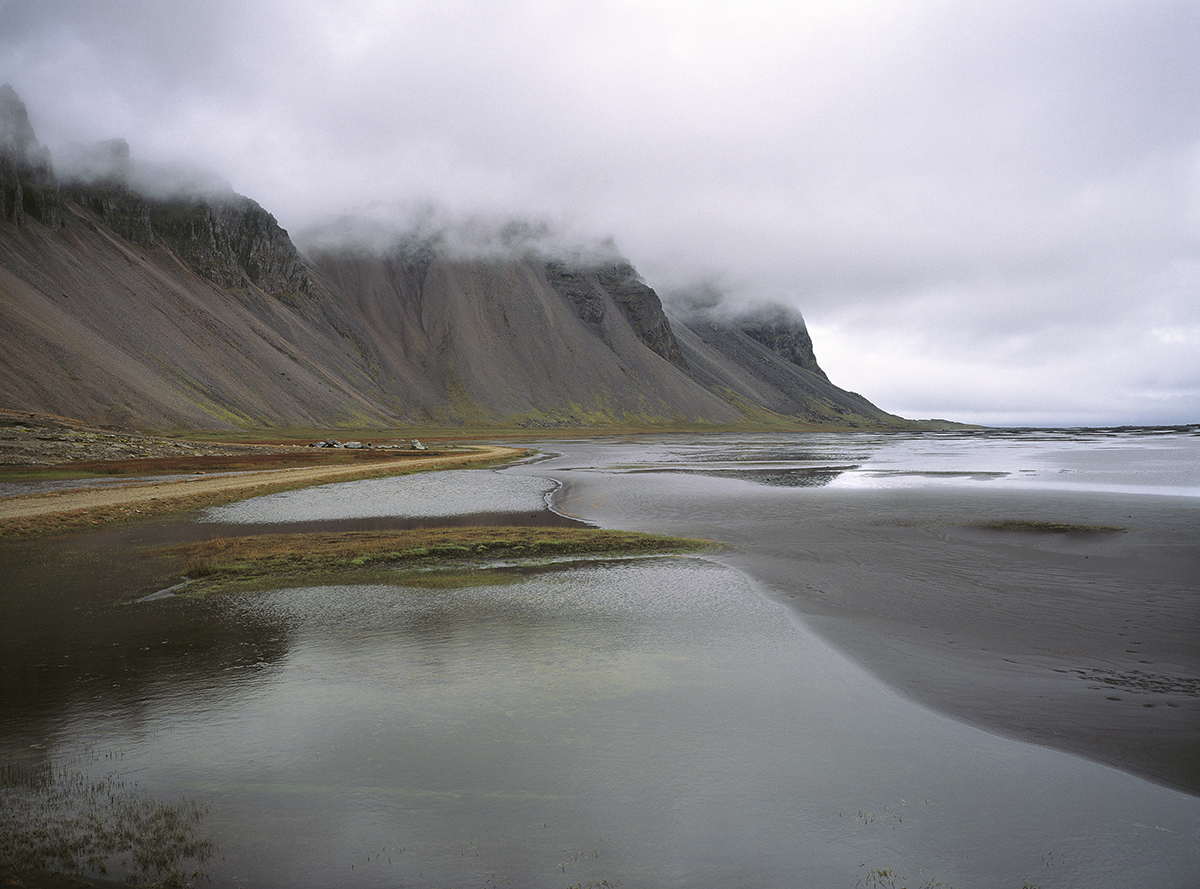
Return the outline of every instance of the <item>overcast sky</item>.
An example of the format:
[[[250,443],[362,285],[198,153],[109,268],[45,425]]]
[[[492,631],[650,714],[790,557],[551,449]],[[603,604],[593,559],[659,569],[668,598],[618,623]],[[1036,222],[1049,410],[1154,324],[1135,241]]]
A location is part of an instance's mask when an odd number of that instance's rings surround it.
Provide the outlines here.
[[[802,310],[830,379],[901,415],[1008,425],[1200,423],[1200,2],[1023,0],[922,2],[637,0],[572,2],[231,0],[227,2],[0,0],[0,75],[24,100],[40,139],[57,153],[67,144],[125,136],[136,159],[189,161],[211,167],[295,233],[335,215],[433,203],[450,214],[529,215],[614,240],[661,296],[709,282],[740,303],[777,302]]]

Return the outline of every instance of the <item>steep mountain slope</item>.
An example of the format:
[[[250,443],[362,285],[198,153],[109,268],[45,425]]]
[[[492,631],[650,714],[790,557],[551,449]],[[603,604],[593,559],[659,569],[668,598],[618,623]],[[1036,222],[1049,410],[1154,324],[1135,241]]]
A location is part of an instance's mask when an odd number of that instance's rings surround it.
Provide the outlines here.
[[[883,411],[858,394],[841,389],[830,382],[813,356],[811,341],[801,319],[785,320],[776,315],[766,322],[753,317],[733,321],[701,316],[676,321],[675,331],[694,378],[753,416],[756,408],[815,424],[853,427],[885,427],[895,425],[897,418]]]
[[[389,412],[371,398],[373,382],[359,354],[329,325],[315,305],[289,305],[253,287],[227,290],[217,287],[187,268],[165,247],[141,249],[116,236],[75,205],[67,201],[61,228],[55,232],[36,224],[0,232],[0,332],[4,345],[0,376],[3,406],[50,412],[119,425],[225,427],[247,424],[319,423],[385,418]]]
[[[70,178],[60,182],[16,95],[5,87],[0,98],[0,407],[57,413],[95,422],[146,428],[504,423],[535,427],[622,424],[732,423],[781,415],[799,422],[839,425],[903,425],[903,421],[830,384],[818,366],[800,319],[671,321],[655,293],[624,259],[586,260],[521,252],[472,259],[427,242],[371,251],[323,247],[304,257],[266,209],[230,190],[183,187],[151,193],[138,186],[124,141],[114,140],[88,150]]]
[[[368,348],[383,377],[419,394],[426,407],[445,398],[445,410],[454,421],[483,422],[501,417],[525,425],[586,425],[616,422],[735,422],[741,414],[645,344],[611,293],[594,283],[591,298],[597,308],[590,323],[579,317],[572,302],[550,285],[543,262],[532,257],[480,260],[433,257],[414,260],[337,252],[312,254],[313,267],[353,306],[364,330],[389,331],[393,336],[373,337]]]

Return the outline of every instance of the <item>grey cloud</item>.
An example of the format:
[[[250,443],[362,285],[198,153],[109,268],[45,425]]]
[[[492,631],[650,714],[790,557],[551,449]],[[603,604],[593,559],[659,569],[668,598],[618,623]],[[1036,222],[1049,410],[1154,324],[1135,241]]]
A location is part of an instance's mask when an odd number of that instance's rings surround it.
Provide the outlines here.
[[[773,302],[803,311],[830,376],[894,411],[1023,422],[1033,417],[1088,422],[1200,421],[1200,347],[1194,310],[1200,260],[1200,7],[1190,2],[786,3],[276,2],[183,4],[9,0],[0,4],[0,80],[12,81],[56,159],[66,143],[123,137],[146,163],[188,162],[215,170],[297,232],[367,208],[401,208],[396,219],[374,219],[386,230],[404,228],[414,207],[437,207],[459,233],[506,219],[547,219],[581,239],[610,235],[660,293],[686,289],[709,279],[736,305]]]

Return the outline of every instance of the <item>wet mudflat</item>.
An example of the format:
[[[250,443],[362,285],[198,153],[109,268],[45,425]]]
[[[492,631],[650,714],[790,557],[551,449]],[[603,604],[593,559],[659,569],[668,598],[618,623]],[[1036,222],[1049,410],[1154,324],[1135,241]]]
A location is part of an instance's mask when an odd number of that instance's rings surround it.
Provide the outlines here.
[[[683,459],[667,459],[662,442],[555,443],[560,458],[494,473],[479,470],[442,474],[465,490],[500,490],[489,510],[537,515],[549,496],[557,510],[608,526],[696,534],[703,527],[720,529],[735,550],[719,557],[643,559],[532,566],[495,585],[451,590],[353,583],[196,600],[169,598],[118,608],[112,602],[146,590],[153,568],[81,537],[52,551],[30,543],[8,551],[13,579],[2,650],[5,757],[87,761],[99,772],[117,764],[164,800],[188,797],[209,807],[204,824],[221,851],[207,866],[217,886],[434,885],[853,886],[888,872],[914,885],[1189,886],[1200,824],[1199,798],[1062,751],[1013,740],[945,715],[954,690],[923,691],[917,678],[944,675],[961,645],[984,678],[993,668],[994,622],[970,620],[988,595],[950,602],[979,581],[965,566],[913,624],[912,594],[968,551],[990,552],[997,565],[1044,563],[1024,624],[1049,600],[1096,631],[1139,632],[1127,648],[1159,647],[1139,668],[1148,676],[1187,679],[1197,663],[1184,632],[1159,634],[1158,617],[1110,627],[1119,603],[1097,618],[1072,606],[1070,578],[1108,546],[1113,563],[1140,557],[1135,529],[1183,559],[1187,547],[1140,509],[1118,538],[1037,538],[967,527],[944,513],[959,494],[941,490],[906,522],[850,490],[694,474],[703,452],[745,455],[756,442],[696,438]],[[1116,643],[1104,636],[1099,655],[1049,651],[1021,666],[1050,684],[1104,685],[1104,667],[1133,683]],[[1186,713],[1187,683],[1150,679],[1121,698],[1143,695],[1146,713]],[[286,509],[307,523],[370,521],[328,485],[329,500]],[[1163,568],[1144,577],[1143,598],[1169,611],[1182,581]],[[1059,517],[1064,503],[1017,500],[974,512]],[[397,521],[431,510],[401,487],[389,493]],[[157,538],[220,532],[212,511]],[[818,467],[777,452],[764,476]],[[862,438],[817,453],[863,463]],[[1067,649],[1066,636],[1046,631],[1024,647]],[[886,556],[901,582],[867,584]],[[1187,535],[1186,514],[1168,506],[1158,518]],[[881,639],[892,653],[871,664],[863,654]],[[264,501],[252,527],[280,525]],[[887,667],[899,659],[917,663],[908,679]],[[983,461],[967,474],[1008,472]],[[913,562],[888,556],[899,540]],[[757,442],[785,452],[797,442]],[[1067,662],[1087,676],[1054,671]]]
[[[688,439],[666,437],[612,444],[574,443],[569,453],[543,467],[566,485],[556,500],[563,512],[613,526],[713,537],[732,543],[736,552],[721,560],[747,572],[815,629],[889,683],[937,709],[1004,733],[1076,752],[1200,794],[1200,474],[1200,439],[1192,432],[1127,431],[1107,433],[1022,432],[911,436],[834,436]]]

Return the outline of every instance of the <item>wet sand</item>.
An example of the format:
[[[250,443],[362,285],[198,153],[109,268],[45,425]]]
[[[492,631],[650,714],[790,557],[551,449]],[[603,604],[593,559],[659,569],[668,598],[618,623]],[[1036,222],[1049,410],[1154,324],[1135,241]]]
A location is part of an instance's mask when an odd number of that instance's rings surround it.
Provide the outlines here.
[[[555,499],[556,509],[601,525],[721,540],[731,549],[717,557],[759,582],[764,593],[790,607],[800,620],[900,692],[942,713],[1007,736],[1064,750],[1200,796],[1200,500],[1191,496],[1008,485],[986,481],[902,485],[787,488],[723,477],[701,468],[673,473],[569,473]],[[1007,520],[1120,527],[1117,532],[1067,533],[992,530],[978,526]]]
[[[816,630],[889,684],[933,708],[998,733],[1073,752],[1200,796],[1200,513],[1193,499],[1036,491],[1019,495],[986,491],[815,491],[811,512],[748,538],[730,561],[765,584]],[[1117,525],[1127,530],[1107,533],[996,531],[971,525],[1009,519]]]

